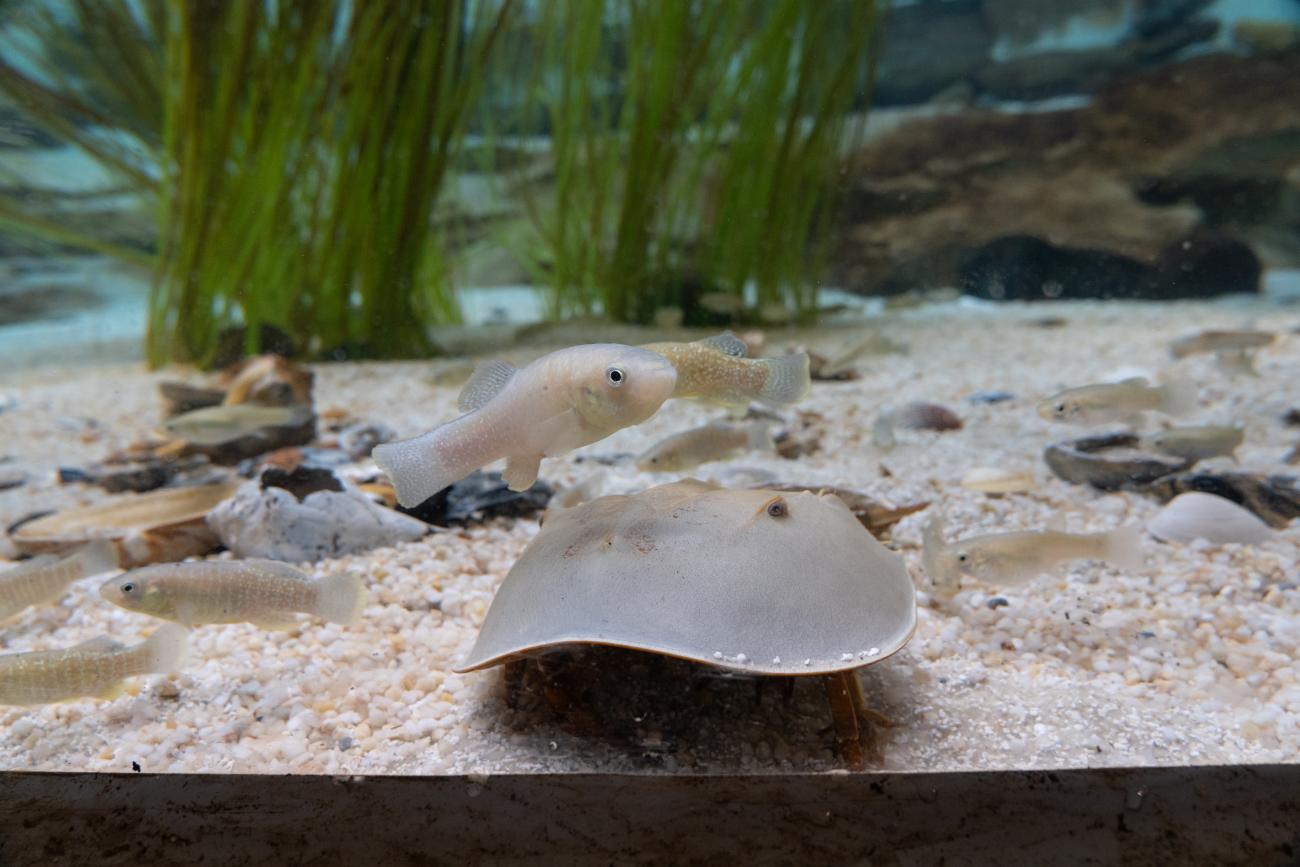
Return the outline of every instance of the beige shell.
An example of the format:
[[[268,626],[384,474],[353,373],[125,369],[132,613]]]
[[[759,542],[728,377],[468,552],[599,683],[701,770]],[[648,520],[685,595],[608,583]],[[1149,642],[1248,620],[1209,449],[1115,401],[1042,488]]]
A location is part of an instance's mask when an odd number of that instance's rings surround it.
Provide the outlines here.
[[[1032,473],[996,467],[976,467],[967,472],[961,480],[962,487],[975,491],[990,494],[1004,494],[1029,492],[1037,486]]]
[[[26,554],[61,552],[95,539],[109,539],[115,544],[122,568],[131,568],[157,562],[171,562],[210,552],[219,546],[219,539],[203,520],[213,507],[234,493],[237,482],[163,489],[139,495],[120,495],[89,506],[76,507],[25,523],[11,537],[17,549]]]
[[[901,558],[877,542],[834,494],[724,489],[691,479],[628,496],[606,496],[570,509],[552,512],[499,588],[474,646],[458,670],[470,671],[502,663],[519,654],[570,644],[600,644],[654,652],[740,672],[770,675],[813,675],[855,669],[890,656],[908,641],[916,625],[915,589]]]

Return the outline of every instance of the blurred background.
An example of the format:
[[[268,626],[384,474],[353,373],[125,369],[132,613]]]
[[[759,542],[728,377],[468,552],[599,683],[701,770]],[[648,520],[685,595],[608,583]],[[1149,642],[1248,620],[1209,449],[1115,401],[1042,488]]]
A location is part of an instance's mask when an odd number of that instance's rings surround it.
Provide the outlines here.
[[[501,341],[537,321],[589,316],[659,327],[810,324],[847,304],[921,304],[962,293],[987,299],[1138,298],[1166,300],[1286,290],[1300,261],[1300,9],[1298,0],[921,0],[917,2],[620,0],[230,3],[213,0],[0,1],[0,355],[10,366],[102,359],[220,365],[245,352],[274,350],[309,359],[422,357],[446,352],[460,329],[492,326]]]

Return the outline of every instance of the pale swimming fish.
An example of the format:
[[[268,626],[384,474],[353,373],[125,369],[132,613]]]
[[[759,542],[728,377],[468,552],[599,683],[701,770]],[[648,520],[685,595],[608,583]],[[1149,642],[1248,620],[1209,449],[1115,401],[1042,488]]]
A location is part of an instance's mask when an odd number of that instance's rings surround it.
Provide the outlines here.
[[[638,469],[649,472],[685,472],[701,464],[725,459],[748,450],[773,450],[775,445],[767,422],[755,421],[744,425],[734,425],[716,422],[672,435],[654,445],[638,458],[636,464]]]
[[[360,579],[347,573],[337,573],[314,581],[294,567],[281,562],[255,559],[248,560],[160,564],[133,570],[102,583],[100,591],[103,598],[123,608],[187,625],[250,622],[267,629],[287,629],[296,626],[295,613],[308,613],[334,623],[349,624],[358,619],[366,597]]]
[[[201,408],[173,417],[164,422],[163,427],[172,435],[197,445],[208,446],[220,445],[260,431],[266,428],[303,425],[311,418],[310,410],[304,407],[278,407],[241,404]]]
[[[30,606],[47,604],[59,598],[73,581],[92,575],[115,570],[119,567],[116,551],[112,543],[106,540],[98,540],[82,547],[70,555],[62,558],[48,555],[35,558],[0,573],[0,621],[6,620]]]
[[[1118,382],[1089,385],[1068,389],[1043,400],[1037,406],[1037,413],[1046,420],[1086,425],[1130,421],[1145,411],[1157,411],[1170,416],[1180,416],[1192,411],[1197,407],[1198,390],[1196,384],[1185,380],[1177,380],[1161,386],[1151,386],[1145,378],[1137,377]]]
[[[177,670],[184,664],[187,632],[182,626],[168,624],[154,631],[146,641],[132,646],[124,646],[104,636],[64,649],[7,654],[0,657],[0,705],[32,706],[88,696],[110,699],[120,694],[127,678],[150,673],[164,673]]]
[[[500,360],[481,363],[461,393],[458,406],[465,414],[418,437],[375,447],[372,454],[376,462],[395,484],[398,502],[412,508],[444,488],[497,459],[507,459],[503,477],[511,490],[525,490],[536,481],[541,458],[564,454],[649,419],[672,393],[678,376],[671,363],[657,352],[616,344],[590,344],[551,352],[519,370]]]
[[[806,397],[811,387],[809,356],[805,353],[772,358],[746,359],[747,347],[741,339],[729,333],[693,342],[665,342],[648,344],[642,347],[665,356],[677,370],[677,381],[672,397],[707,401],[740,413],[754,400],[772,404],[792,404]]]
[[[1179,338],[1171,342],[1170,351],[1173,358],[1179,359],[1195,354],[1246,351],[1261,348],[1273,342],[1275,335],[1270,332],[1251,330],[1207,330]]]
[[[1245,441],[1243,428],[1226,426],[1191,426],[1171,428],[1145,435],[1140,439],[1143,446],[1190,460],[1201,460],[1225,455],[1236,461],[1235,450]]]
[[[942,519],[932,518],[923,529],[923,565],[938,595],[951,596],[958,591],[963,574],[1000,586],[1020,584],[1052,570],[1063,562],[1080,559],[1102,560],[1119,569],[1136,570],[1143,566],[1139,530],[1134,526],[1124,526],[1108,532],[1092,534],[1073,534],[1054,529],[981,535],[950,542],[944,540]]]

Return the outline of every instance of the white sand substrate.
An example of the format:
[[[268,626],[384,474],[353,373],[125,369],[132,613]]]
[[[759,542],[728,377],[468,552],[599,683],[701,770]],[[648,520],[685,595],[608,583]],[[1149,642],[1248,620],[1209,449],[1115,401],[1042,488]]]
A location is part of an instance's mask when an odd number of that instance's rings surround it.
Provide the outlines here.
[[[624,673],[596,672],[584,687],[604,734],[561,723],[528,680],[516,708],[507,707],[500,669],[460,676],[450,670],[471,646],[495,589],[538,527],[537,520],[497,521],[431,534],[421,541],[309,566],[316,575],[349,568],[365,578],[370,597],[361,622],[350,629],[303,618],[294,632],[267,632],[248,625],[201,627],[192,633],[192,660],[182,674],[139,678],[115,701],[88,699],[32,709],[0,708],[0,766],[17,769],[376,774],[621,770],[768,771],[842,768],[819,684],[802,679],[793,690],[633,659]],[[895,770],[1017,768],[1295,761],[1300,740],[1300,576],[1300,528],[1257,547],[1164,544],[1145,536],[1146,569],[1127,574],[1087,561],[1012,588],[969,582],[951,602],[931,598],[920,561],[921,514],[904,519],[892,537],[919,586],[919,626],[905,650],[861,673],[869,701],[898,724],[883,733],[879,767]],[[1259,355],[1259,378],[1231,377],[1206,357],[1170,362],[1167,340],[1193,330],[1254,325],[1288,331],[1300,323],[1300,308],[1261,300],[1197,304],[1073,303],[992,306],[961,302],[885,313],[867,322],[803,333],[769,333],[769,352],[803,340],[831,354],[872,329],[908,346],[908,353],[864,358],[859,382],[816,385],[804,407],[826,417],[821,451],[795,462],[757,454],[696,472],[707,479],[740,465],[769,472],[782,481],[848,486],[895,505],[925,500],[943,506],[950,536],[1043,526],[1056,515],[1078,532],[1149,520],[1159,504],[1136,493],[1102,493],[1052,478],[1040,457],[1045,444],[1086,431],[1047,424],[1032,411],[1035,400],[1058,389],[1129,372],[1193,377],[1201,386],[1199,422],[1244,424],[1240,469],[1275,473],[1298,434],[1279,419],[1300,397],[1300,336],[1289,334]],[[55,484],[54,467],[87,463],[140,436],[158,422],[157,379],[138,365],[29,369],[0,375],[0,446],[33,476],[28,486],[0,493],[0,516],[6,524],[28,513],[106,497],[99,489]],[[455,415],[456,388],[433,386],[428,362],[317,366],[317,407],[342,407],[411,436]],[[63,647],[103,634],[134,642],[158,624],[99,599],[100,576],[78,582],[59,605],[30,610],[0,627],[4,652]],[[911,400],[944,402],[965,418],[965,429],[945,434],[903,431],[889,452],[873,448],[869,432],[878,407]],[[677,400],[648,422],[581,451],[587,456],[638,452],[660,438],[719,415],[699,404]],[[1031,470],[1040,484],[1032,493],[996,498],[959,488],[961,475],[979,465]],[[542,476],[558,485],[580,481],[596,466],[575,456],[543,462]],[[674,478],[640,474],[626,461],[610,468],[610,491],[626,492]],[[979,389],[1007,389],[1017,399],[988,406],[966,400]],[[541,349],[513,347],[501,354],[521,363]],[[1063,316],[1064,327],[1040,328],[1035,319]],[[709,540],[701,539],[701,569],[709,568]]]

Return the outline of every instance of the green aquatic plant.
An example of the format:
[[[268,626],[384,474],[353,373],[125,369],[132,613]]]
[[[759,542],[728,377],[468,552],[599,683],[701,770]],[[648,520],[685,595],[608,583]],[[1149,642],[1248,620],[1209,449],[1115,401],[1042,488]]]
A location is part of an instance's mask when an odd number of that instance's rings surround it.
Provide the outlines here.
[[[402,0],[391,4],[336,2],[229,3],[212,0],[137,4],[129,0],[73,3],[69,19],[46,13],[24,22],[37,71],[0,66],[0,86],[51,131],[75,144],[154,204],[159,234],[146,344],[150,362],[210,360],[223,330],[242,325],[252,352],[266,323],[280,327],[308,352],[397,357],[428,353],[425,326],[459,316],[433,214],[495,42],[515,13],[516,1]],[[49,239],[130,257],[93,237],[77,237],[16,201],[0,200],[0,220]],[[161,47],[159,62],[114,70],[112,51],[139,41]],[[82,73],[75,79],[49,74],[58,58]],[[119,91],[105,88],[116,75]]]
[[[513,11],[513,0],[491,3],[404,0],[394,4],[304,2],[277,4],[188,3],[180,6],[168,35],[164,196],[159,281],[151,309],[150,358],[206,358],[222,328],[239,321],[252,344],[264,323],[280,326],[312,353],[336,351],[373,357],[408,357],[430,352],[425,326],[431,322],[456,320],[457,310],[432,222],[433,209],[462,138],[463,122],[493,45]]]
[[[855,96],[869,79],[871,51],[879,10],[875,2],[833,3],[769,0],[765,3],[677,0],[558,0],[540,8],[530,54],[505,73],[521,87],[514,100],[524,117],[544,117],[552,139],[553,190],[520,184],[539,237],[539,263],[549,276],[552,313],[601,311],[617,319],[646,322],[660,306],[681,306],[690,315],[705,291],[739,294],[754,283],[760,303],[777,302],[807,313],[813,308],[825,223],[831,208]]]

